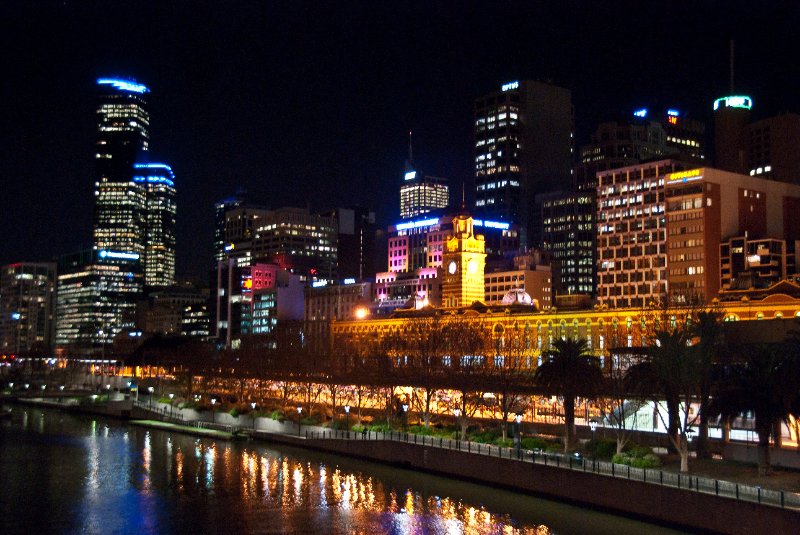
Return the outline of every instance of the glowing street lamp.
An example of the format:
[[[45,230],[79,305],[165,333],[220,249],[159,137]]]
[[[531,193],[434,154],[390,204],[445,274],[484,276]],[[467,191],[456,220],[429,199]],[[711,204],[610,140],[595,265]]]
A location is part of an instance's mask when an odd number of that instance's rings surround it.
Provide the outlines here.
[[[456,425],[460,427],[460,419],[462,412],[459,408],[455,408],[453,411],[455,417]],[[461,438],[460,437],[460,433],[457,432],[457,437]]]
[[[302,406],[298,406],[297,408],[298,418],[298,437],[300,436],[301,432],[301,422]]]
[[[256,426],[255,424],[255,420],[256,416],[255,412],[257,405],[255,402],[251,402],[250,404],[252,411],[252,417],[253,429],[254,431]]]
[[[369,314],[369,313],[368,309],[364,306],[360,306],[355,309],[355,315],[356,319],[361,320],[365,319]]]
[[[151,410],[152,408],[152,403],[153,399],[154,387],[150,386],[149,388],[148,386],[149,398],[149,403]]]
[[[348,435],[348,439],[349,437],[349,430],[350,432],[349,420],[350,406],[351,405],[347,404],[344,406],[344,410],[346,414],[346,427]]]
[[[409,406],[408,404],[403,404],[402,407],[403,412],[404,416],[404,427],[408,428],[407,427],[408,423],[407,419],[407,415]]]
[[[517,452],[517,457],[521,459],[521,423],[523,416],[521,413],[516,413],[515,418],[516,426],[515,441]]]
[[[214,411],[217,400],[216,398],[212,398],[211,400],[212,410],[212,423],[215,423],[215,411]]]
[[[598,424],[597,419],[592,419],[589,421],[589,425],[591,432],[592,440],[591,444],[592,450],[592,455],[593,465],[594,467],[595,456],[596,458],[595,447],[595,434]]]
[[[173,405],[174,393],[170,393],[169,395],[170,401],[170,417],[173,417]]]

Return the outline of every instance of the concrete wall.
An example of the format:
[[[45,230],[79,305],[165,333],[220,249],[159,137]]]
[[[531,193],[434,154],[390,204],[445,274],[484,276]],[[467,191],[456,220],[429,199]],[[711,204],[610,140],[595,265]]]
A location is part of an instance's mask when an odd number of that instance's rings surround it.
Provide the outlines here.
[[[443,449],[412,445],[389,441],[331,440],[325,439],[307,440],[289,436],[270,436],[270,440],[373,460],[486,484],[518,490],[665,524],[698,530],[725,533],[796,533],[800,517],[797,511],[719,497],[712,495],[588,473]]]

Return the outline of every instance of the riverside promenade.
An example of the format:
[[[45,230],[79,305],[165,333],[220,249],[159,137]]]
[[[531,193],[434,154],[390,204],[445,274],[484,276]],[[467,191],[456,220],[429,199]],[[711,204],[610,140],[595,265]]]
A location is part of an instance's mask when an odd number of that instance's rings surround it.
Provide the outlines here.
[[[211,415],[212,421],[188,418],[189,414],[169,412],[163,407],[152,407],[140,402],[124,412],[132,424],[226,440],[243,437],[349,456],[532,494],[694,531],[713,533],[795,533],[800,525],[800,495],[791,493],[656,469],[642,469],[572,456],[531,451],[396,432],[368,432],[338,431],[263,418],[231,418],[226,414]],[[45,401],[42,405],[70,410],[69,406]],[[99,410],[98,414],[109,415],[107,411]]]

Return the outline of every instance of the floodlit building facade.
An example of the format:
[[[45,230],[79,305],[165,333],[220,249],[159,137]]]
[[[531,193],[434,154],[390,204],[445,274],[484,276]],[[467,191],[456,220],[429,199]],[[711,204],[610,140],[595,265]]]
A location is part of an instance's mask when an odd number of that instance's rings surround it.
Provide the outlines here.
[[[145,224],[143,262],[145,287],[168,287],[175,283],[175,254],[176,240],[175,236],[176,210],[174,174],[170,166],[160,163],[134,164],[135,173],[133,177],[134,183],[143,185],[145,196]]]

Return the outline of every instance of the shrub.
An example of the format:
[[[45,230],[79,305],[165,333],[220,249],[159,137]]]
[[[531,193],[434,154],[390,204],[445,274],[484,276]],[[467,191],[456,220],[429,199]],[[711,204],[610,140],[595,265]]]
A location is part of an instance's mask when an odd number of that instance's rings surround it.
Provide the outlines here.
[[[513,447],[514,445],[514,440],[510,438],[504,439],[500,438],[496,438],[492,443],[493,444],[500,447]]]
[[[546,450],[549,444],[546,440],[540,437],[526,437],[522,439],[521,444],[522,448],[528,450]]]
[[[368,430],[372,432],[385,432],[383,433],[389,432],[393,430],[388,424],[384,423],[380,424],[374,424],[369,426]]]
[[[232,408],[229,412],[230,416],[231,416],[237,419],[240,414],[240,412],[238,408]]]
[[[501,433],[495,429],[489,429],[474,433],[470,435],[470,439],[475,442],[484,443],[492,443],[500,437],[501,437]]]
[[[661,460],[653,453],[651,448],[640,446],[634,446],[621,454],[615,454],[612,458],[612,462],[618,464],[622,464],[638,468],[657,468],[661,466]]]
[[[267,415],[270,419],[282,422],[285,420],[285,416],[283,412],[280,410],[275,410],[273,411]]]
[[[616,440],[612,439],[601,439],[594,443],[594,451],[592,452],[595,458],[612,458],[612,456],[616,454]],[[590,441],[589,446],[590,450],[592,445]]]

